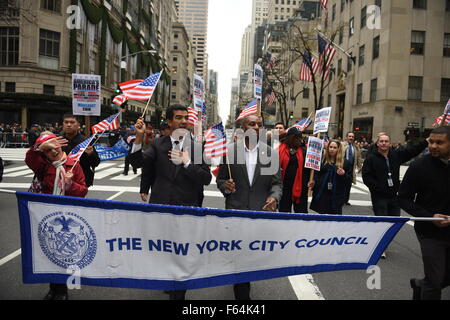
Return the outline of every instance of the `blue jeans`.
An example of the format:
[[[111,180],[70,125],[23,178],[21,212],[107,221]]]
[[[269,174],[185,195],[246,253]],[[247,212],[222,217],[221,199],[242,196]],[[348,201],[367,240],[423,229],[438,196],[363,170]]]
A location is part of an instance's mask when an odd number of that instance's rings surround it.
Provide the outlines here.
[[[385,198],[374,195],[371,195],[372,202],[374,214],[376,216],[400,216],[401,209],[400,209],[397,198],[396,197],[390,198]]]

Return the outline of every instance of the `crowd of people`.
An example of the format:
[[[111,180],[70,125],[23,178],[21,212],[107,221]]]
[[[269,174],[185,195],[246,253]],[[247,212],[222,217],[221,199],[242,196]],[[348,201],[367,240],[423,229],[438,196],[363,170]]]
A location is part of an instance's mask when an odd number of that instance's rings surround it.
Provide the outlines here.
[[[217,188],[223,193],[226,209],[308,213],[308,195],[313,194],[309,209],[319,213],[341,215],[343,206],[349,205],[350,190],[356,182],[356,174],[362,171],[362,177],[371,194],[374,216],[399,216],[401,207],[412,216],[450,218],[450,204],[448,197],[450,190],[450,127],[443,127],[433,130],[426,141],[394,147],[391,143],[389,133],[383,132],[378,134],[375,141],[355,141],[355,133],[348,132],[344,140],[332,139],[325,144],[320,171],[314,173],[304,167],[307,147],[302,131],[294,126],[286,130],[282,123],[275,126],[281,139],[278,144],[271,147],[259,140],[259,131],[263,129],[262,118],[256,115],[249,115],[242,120],[241,130],[249,134],[235,140],[227,146],[232,159],[224,158],[217,171]],[[142,168],[140,196],[143,201],[155,204],[202,207],[205,187],[210,184],[212,177],[211,169],[203,157],[200,164],[189,151],[203,146],[195,138],[188,122],[188,109],[180,104],[167,107],[166,116],[167,122],[162,124],[157,133],[140,118],[132,125],[110,133],[109,144],[113,145],[121,137],[130,145],[130,152],[126,159],[125,175],[129,165],[135,170]],[[25,161],[35,174],[33,191],[58,195],[85,196],[89,187],[94,183],[95,169],[100,162],[96,149],[89,145],[78,164],[67,158],[67,154],[84,139],[78,119],[72,115],[65,115],[60,133],[47,130],[39,133],[27,153]],[[411,284],[416,299],[438,299],[443,288],[450,284],[450,221],[416,222],[416,231],[422,250],[425,269],[425,280],[412,279]],[[68,298],[67,286],[60,284],[51,284],[46,299],[57,300]],[[251,283],[234,284],[235,298],[241,300],[250,300]],[[259,155],[260,150],[268,150],[268,158],[280,160],[274,172],[268,173],[264,171],[270,164],[262,163]],[[427,147],[429,151],[413,164],[400,183],[400,165],[423,153]],[[185,300],[186,290],[167,291],[171,300]],[[179,129],[190,131],[190,135],[173,135]],[[241,153],[243,163],[237,160]]]

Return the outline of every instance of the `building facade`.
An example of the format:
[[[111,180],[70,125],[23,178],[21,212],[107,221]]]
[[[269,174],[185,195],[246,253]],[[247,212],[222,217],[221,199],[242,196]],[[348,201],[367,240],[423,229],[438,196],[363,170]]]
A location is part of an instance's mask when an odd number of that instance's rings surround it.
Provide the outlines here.
[[[196,58],[197,66],[196,73],[202,77],[206,83],[208,74],[207,43],[208,17],[208,12],[209,0],[175,0],[175,4],[177,9],[178,19],[181,23],[183,23],[196,51]]]
[[[165,70],[152,100],[147,120],[157,125],[163,109],[169,104],[170,71],[168,67],[172,22],[175,18],[175,3],[159,0],[149,0],[135,1],[65,0],[45,1],[17,0],[1,2],[0,15],[0,33],[2,38],[0,52],[0,123],[16,122],[27,128],[32,123],[60,122],[64,113],[72,112],[72,94],[71,85],[72,73],[99,74],[102,80],[102,115],[98,117],[91,117],[92,123],[118,111],[111,103],[119,82],[135,79],[143,79],[152,73]],[[141,115],[146,102],[129,101],[122,119],[129,121],[135,120]]]

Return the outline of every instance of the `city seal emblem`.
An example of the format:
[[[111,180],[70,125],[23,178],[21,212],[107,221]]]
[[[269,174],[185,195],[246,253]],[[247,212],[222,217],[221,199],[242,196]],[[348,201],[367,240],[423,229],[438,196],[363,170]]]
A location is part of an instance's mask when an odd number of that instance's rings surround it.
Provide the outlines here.
[[[43,218],[38,227],[38,237],[40,246],[45,255],[55,264],[65,269],[75,265],[81,270],[90,264],[95,257],[97,250],[97,241],[94,231],[85,219],[74,213],[68,212],[55,212]]]

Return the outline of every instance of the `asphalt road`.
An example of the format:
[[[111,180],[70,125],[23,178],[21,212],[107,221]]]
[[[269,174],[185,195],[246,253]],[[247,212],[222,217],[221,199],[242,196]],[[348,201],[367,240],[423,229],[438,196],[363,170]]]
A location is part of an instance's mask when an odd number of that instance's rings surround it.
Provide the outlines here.
[[[409,284],[409,279],[415,277],[419,278],[423,276],[420,248],[412,226],[406,223],[387,250],[387,259],[380,260],[376,271],[379,281],[373,281],[375,273],[364,270],[331,272],[295,276],[261,281],[252,283],[252,298],[258,300],[410,300],[412,294]],[[22,283],[19,222],[15,195],[0,193],[0,300],[18,299],[23,300],[39,300],[48,292],[48,284],[27,285]],[[127,176],[122,176],[123,164],[120,160],[101,165],[96,174],[95,186],[90,189],[87,197],[97,199],[113,199],[118,201],[139,202],[137,193],[140,177],[132,172]],[[70,300],[168,300],[168,295],[161,291],[82,286],[81,290],[70,290]],[[0,185],[1,189],[26,191],[33,177],[22,162],[11,162],[6,164],[3,182]],[[359,178],[358,184],[352,188],[350,206],[344,206],[344,215],[372,215],[369,193]],[[218,287],[188,291],[186,298],[190,300],[234,300],[233,286]],[[216,184],[206,187],[205,207],[224,208],[224,198],[217,194]],[[443,299],[450,300],[450,287],[443,291]]]

